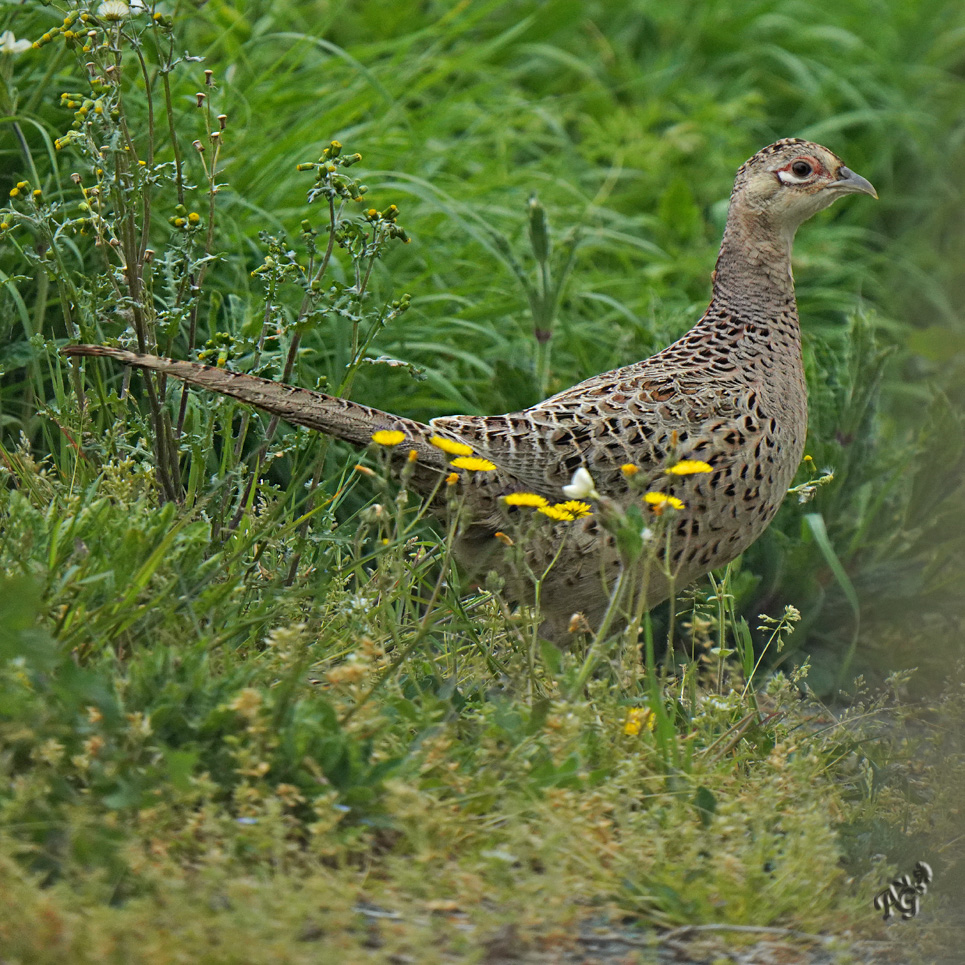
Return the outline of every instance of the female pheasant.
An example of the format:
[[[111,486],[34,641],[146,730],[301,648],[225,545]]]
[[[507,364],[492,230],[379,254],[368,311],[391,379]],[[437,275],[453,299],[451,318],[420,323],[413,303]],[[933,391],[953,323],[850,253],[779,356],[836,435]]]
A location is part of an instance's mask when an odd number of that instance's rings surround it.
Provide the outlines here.
[[[67,355],[109,356],[128,365],[160,371],[191,384],[241,400],[285,419],[364,447],[380,429],[403,433],[398,452],[418,454],[409,486],[429,495],[453,468],[439,438],[468,448],[495,468],[463,474],[458,487],[467,511],[455,545],[457,559],[471,572],[497,571],[506,578],[508,596],[525,603],[533,592],[496,533],[506,528],[505,495],[527,491],[556,504],[578,469],[588,470],[597,493],[623,507],[640,498],[621,467],[632,463],[684,504],[674,512],[668,560],[651,572],[645,592],[649,607],[712,569],[733,560],[759,536],[776,514],[802,456],[807,420],[807,401],[791,266],[791,245],[798,226],[845,194],[862,193],[878,197],[873,187],[824,146],[792,137],[767,146],[743,164],[737,172],[707,311],[683,337],[652,357],[591,378],[528,409],[500,416],[446,416],[423,424],[339,398],[209,366],[93,345],[66,346]],[[613,536],[592,516],[535,527],[524,544],[530,571],[544,576],[540,596],[544,635],[563,640],[574,613],[582,613],[592,626],[601,621],[622,562]],[[703,461],[711,470],[683,477],[663,474],[669,459]]]

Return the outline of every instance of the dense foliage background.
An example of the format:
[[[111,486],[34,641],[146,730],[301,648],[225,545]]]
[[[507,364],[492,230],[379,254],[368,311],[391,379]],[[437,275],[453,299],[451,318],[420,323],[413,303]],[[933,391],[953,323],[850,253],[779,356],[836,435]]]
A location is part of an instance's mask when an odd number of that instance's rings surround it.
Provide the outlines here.
[[[763,144],[791,134],[823,142],[878,188],[880,202],[849,198],[801,229],[794,259],[812,405],[808,453],[835,477],[804,504],[792,500],[726,584],[735,601],[684,627],[690,646],[749,624],[759,650],[769,636],[757,614],[780,620],[789,603],[804,617],[778,660],[786,669],[808,659],[810,692],[865,701],[859,671],[875,693],[914,694],[935,708],[962,652],[962,388],[965,371],[965,11],[952,0],[859,0],[819,14],[806,2],[535,2],[286,2],[157,6],[9,4],[0,9],[2,91],[0,275],[0,423],[3,706],[6,854],[46,883],[103,875],[96,900],[143,897],[153,861],[160,878],[218,850],[255,869],[297,863],[310,827],[320,856],[341,869],[378,851],[440,855],[413,830],[443,800],[474,815],[523,812],[552,788],[580,815],[605,778],[614,801],[670,766],[692,777],[682,809],[699,830],[713,809],[753,815],[737,774],[786,740],[756,722],[737,767],[720,777],[717,741],[746,716],[746,703],[709,710],[696,697],[658,714],[653,690],[596,691],[583,703],[568,689],[569,657],[513,648],[511,626],[483,597],[464,602],[438,581],[428,531],[372,516],[373,480],[350,485],[357,454],[243,414],[241,407],[157,384],[158,404],[120,370],[88,364],[83,377],[56,355],[64,341],[130,340],[143,304],[159,347],[177,357],[205,356],[415,417],[514,410],[592,374],[647,356],[683,332],[704,309],[734,170]],[[882,744],[834,734],[832,747],[815,738],[816,771],[771,776],[798,789],[802,828],[819,844],[780,882],[771,920],[790,921],[810,905],[816,928],[847,905],[840,860],[858,877],[879,852],[904,865],[926,847],[907,816],[909,779]],[[707,873],[705,893],[675,878],[703,847],[655,806],[599,832],[610,847],[674,827],[682,852],[653,859],[642,878],[601,858],[586,891],[661,921],[756,920],[721,894],[734,886],[726,866]],[[329,236],[325,198],[307,204],[319,157],[334,139],[362,159],[337,174],[356,181],[338,215],[342,241],[317,292],[306,282]],[[625,770],[623,744],[607,745],[587,721],[646,705],[659,717],[647,779]],[[541,267],[531,244],[535,194],[549,221],[553,251]],[[810,872],[839,880],[825,908],[801,896]],[[673,742],[700,730],[713,777]],[[845,796],[826,813],[800,789],[823,782]],[[553,334],[541,357],[533,312],[549,311]],[[427,624],[421,604],[446,605],[449,630]],[[519,860],[530,869],[561,844],[542,840]],[[903,775],[893,803],[878,785],[888,768]],[[135,252],[143,285],[139,295],[120,266]],[[746,871],[760,856],[720,845]],[[33,884],[0,896],[22,905]],[[479,837],[473,855],[505,845]],[[494,767],[505,750],[520,769]]]

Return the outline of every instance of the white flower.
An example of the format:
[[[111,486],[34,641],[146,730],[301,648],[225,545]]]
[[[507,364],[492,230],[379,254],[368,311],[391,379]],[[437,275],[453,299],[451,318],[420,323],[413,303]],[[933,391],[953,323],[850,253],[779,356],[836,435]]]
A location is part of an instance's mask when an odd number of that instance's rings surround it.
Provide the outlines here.
[[[588,470],[584,467],[580,467],[573,475],[570,484],[562,487],[563,493],[571,499],[582,500],[597,500],[601,498],[595,487],[594,481]]]
[[[116,0],[107,0],[98,7],[97,16],[108,21],[118,21],[122,20],[130,14],[130,9],[127,3]]]
[[[16,55],[32,47],[32,41],[24,39],[17,40],[13,33],[8,30],[0,33],[0,53],[5,54]]]

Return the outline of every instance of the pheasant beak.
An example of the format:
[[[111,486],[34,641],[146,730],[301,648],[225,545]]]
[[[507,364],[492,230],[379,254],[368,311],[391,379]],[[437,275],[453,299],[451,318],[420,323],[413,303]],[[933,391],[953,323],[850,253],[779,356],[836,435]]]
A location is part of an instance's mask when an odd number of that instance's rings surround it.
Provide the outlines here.
[[[836,181],[830,183],[826,186],[839,194],[856,193],[864,193],[878,199],[877,192],[871,183],[845,166],[838,168]]]

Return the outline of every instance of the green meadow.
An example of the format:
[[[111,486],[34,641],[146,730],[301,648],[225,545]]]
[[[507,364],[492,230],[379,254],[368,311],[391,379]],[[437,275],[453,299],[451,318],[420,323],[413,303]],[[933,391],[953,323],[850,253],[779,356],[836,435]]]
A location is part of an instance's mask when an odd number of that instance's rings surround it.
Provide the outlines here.
[[[958,962],[965,881],[965,271],[965,11],[958,0],[858,0],[824,10],[798,0],[465,0],[25,3],[0,5],[0,256],[0,958],[3,963],[562,962],[764,961],[764,945],[813,963]],[[576,633],[563,651],[538,638],[536,612],[506,608],[492,579],[470,585],[451,563],[452,527],[434,525],[375,445],[361,452],[222,399],[104,361],[60,356],[70,342],[138,346],[332,393],[413,418],[515,411],[596,373],[647,357],[681,335],[704,311],[735,169],[761,146],[790,135],[823,142],[877,188],[880,200],[847,198],[800,229],[793,259],[810,396],[808,454],[775,523],[742,558],[648,614],[641,635]],[[922,861],[934,872],[916,916],[884,923],[873,899]]]

